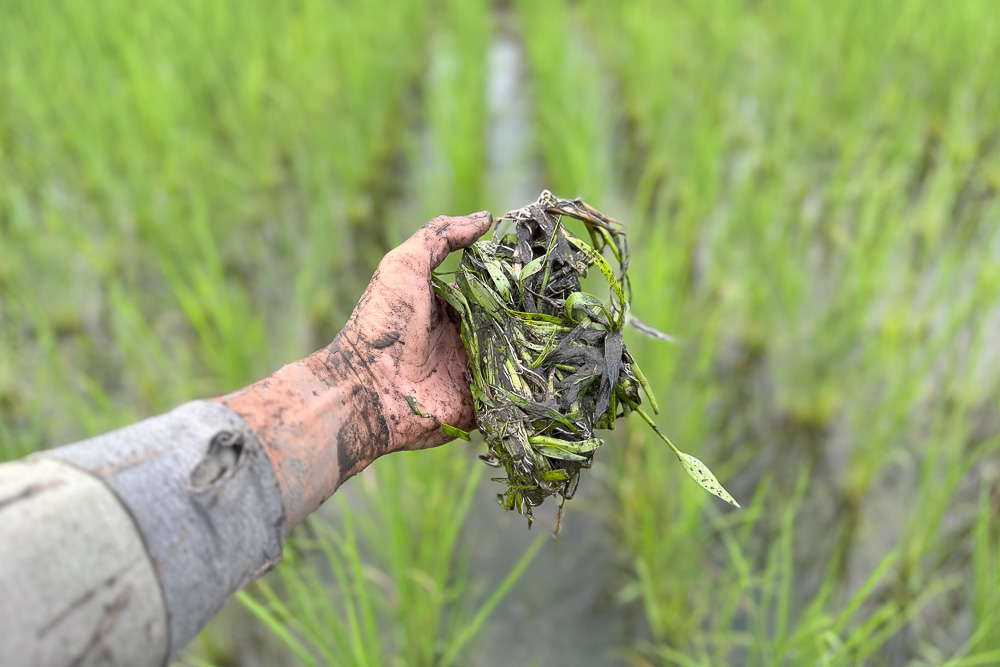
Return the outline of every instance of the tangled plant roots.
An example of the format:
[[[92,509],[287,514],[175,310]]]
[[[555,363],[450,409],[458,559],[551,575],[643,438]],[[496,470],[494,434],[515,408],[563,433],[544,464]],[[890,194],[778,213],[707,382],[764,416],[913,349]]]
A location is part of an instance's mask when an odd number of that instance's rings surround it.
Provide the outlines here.
[[[507,484],[507,490],[497,496],[501,507],[517,510],[531,522],[532,510],[548,496],[559,494],[561,504],[575,494],[582,469],[591,467],[596,449],[603,444],[595,431],[614,428],[616,419],[637,411],[675,452],[689,474],[708,491],[739,507],[703,463],[675,448],[640,407],[644,392],[654,412],[658,410],[651,388],[622,341],[629,309],[628,250],[624,226],[580,200],[558,199],[546,190],[535,203],[508,213],[497,221],[497,231],[513,224],[513,231],[476,243],[465,250],[453,285],[435,275],[434,290],[460,313],[462,338],[468,354],[478,426],[485,437],[490,452],[481,458],[491,466],[504,468],[507,476],[493,479]],[[610,288],[608,302],[581,290],[581,280],[593,266],[598,269]],[[581,220],[589,235],[589,244],[565,229],[564,218]],[[661,337],[667,337],[641,324],[638,330]],[[606,250],[615,258],[617,270],[603,257]],[[448,434],[466,436],[448,426]]]

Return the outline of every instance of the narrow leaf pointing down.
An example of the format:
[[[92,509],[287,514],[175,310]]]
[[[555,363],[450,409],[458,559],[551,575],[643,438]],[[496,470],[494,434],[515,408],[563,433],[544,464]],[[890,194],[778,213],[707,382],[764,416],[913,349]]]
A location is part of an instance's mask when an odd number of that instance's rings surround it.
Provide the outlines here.
[[[683,465],[685,470],[696,482],[706,490],[739,509],[740,505],[738,503],[718,481],[714,475],[706,465],[694,456],[683,452],[678,452],[678,455]]]

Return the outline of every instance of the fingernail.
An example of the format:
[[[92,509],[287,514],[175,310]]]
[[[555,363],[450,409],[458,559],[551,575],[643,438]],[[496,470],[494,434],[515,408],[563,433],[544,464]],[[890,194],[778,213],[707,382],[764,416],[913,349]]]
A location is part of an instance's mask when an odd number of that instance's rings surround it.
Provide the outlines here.
[[[489,211],[482,211],[475,213],[465,216],[470,219],[480,219],[487,218],[491,215]]]

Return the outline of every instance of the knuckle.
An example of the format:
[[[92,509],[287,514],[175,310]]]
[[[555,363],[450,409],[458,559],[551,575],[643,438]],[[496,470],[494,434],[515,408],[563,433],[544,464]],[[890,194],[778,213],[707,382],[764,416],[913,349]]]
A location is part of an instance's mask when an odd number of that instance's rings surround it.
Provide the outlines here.
[[[406,259],[409,253],[401,245],[387,252],[381,260],[378,267],[380,272],[390,272],[399,267],[407,263]]]
[[[418,235],[426,235],[439,229],[446,224],[451,219],[447,216],[443,215],[439,215],[426,222],[418,231]]]
[[[383,280],[392,280],[399,277],[414,274],[420,274],[426,270],[427,260],[427,251],[425,243],[415,247],[409,244],[405,244],[389,251],[381,260],[379,266],[379,271]]]

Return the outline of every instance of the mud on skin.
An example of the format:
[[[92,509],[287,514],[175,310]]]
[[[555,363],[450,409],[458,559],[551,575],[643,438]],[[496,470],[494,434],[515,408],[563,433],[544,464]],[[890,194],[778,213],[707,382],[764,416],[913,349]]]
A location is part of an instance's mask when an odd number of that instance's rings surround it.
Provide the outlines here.
[[[380,397],[374,389],[358,384],[352,388],[351,399],[355,404],[355,413],[358,418],[342,425],[337,436],[339,446],[338,457],[339,469],[342,481],[358,473],[367,463],[389,449],[389,429],[383,413]]]
[[[473,216],[435,219],[383,258],[342,332],[326,347],[277,371],[273,376],[217,400],[242,416],[264,444],[281,486],[289,527],[300,523],[350,477],[379,457],[392,451],[420,449],[441,444],[451,439],[440,426],[443,422],[468,431],[476,421],[469,389],[468,360],[460,335],[459,318],[431,289],[432,271],[450,252],[470,245],[489,228],[492,219],[486,212]],[[416,416],[406,399],[418,401],[427,417]]]

